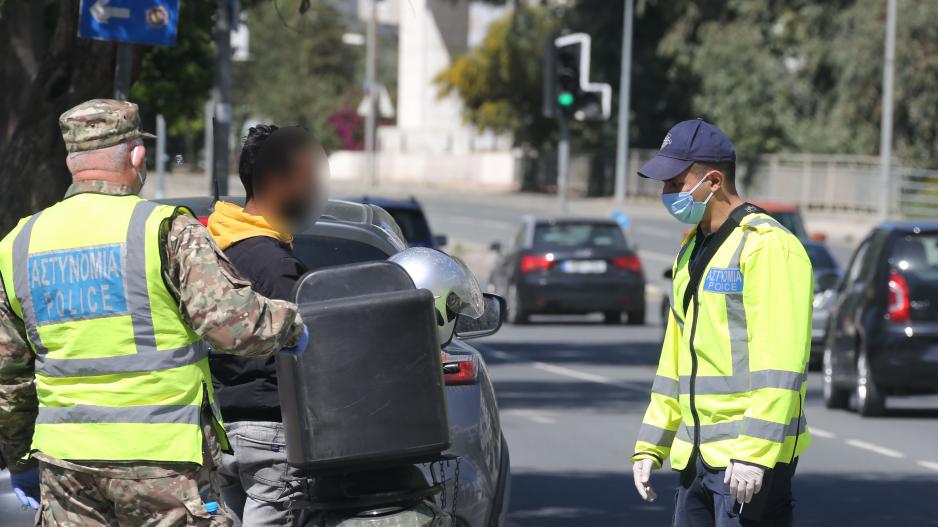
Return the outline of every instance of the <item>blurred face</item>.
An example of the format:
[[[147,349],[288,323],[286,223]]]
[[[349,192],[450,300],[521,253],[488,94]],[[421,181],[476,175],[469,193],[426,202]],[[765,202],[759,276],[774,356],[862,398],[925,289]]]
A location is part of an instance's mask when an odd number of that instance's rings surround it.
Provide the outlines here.
[[[288,222],[295,228],[299,228],[312,221],[320,214],[319,206],[325,198],[326,187],[324,179],[329,176],[322,173],[320,155],[317,148],[306,147],[293,152],[292,158],[286,171],[280,179],[283,185],[278,185],[279,207],[282,218]]]

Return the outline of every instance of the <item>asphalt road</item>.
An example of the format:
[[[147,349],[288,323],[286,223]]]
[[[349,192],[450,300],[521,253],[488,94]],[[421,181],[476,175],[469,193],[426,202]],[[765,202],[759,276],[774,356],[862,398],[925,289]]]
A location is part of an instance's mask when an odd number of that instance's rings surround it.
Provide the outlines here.
[[[643,504],[634,491],[628,460],[647,401],[657,359],[660,331],[653,320],[647,327],[607,326],[574,318],[546,318],[527,326],[507,326],[498,334],[480,343],[497,393],[503,428],[511,448],[513,481],[510,520],[512,527],[551,527],[588,525],[651,526],[670,525],[676,474],[668,469],[654,474],[653,484],[660,495],[657,504]],[[816,373],[810,378],[806,414],[815,442],[801,458],[796,479],[796,525],[907,526],[938,525],[938,448],[938,396],[890,401],[890,415],[879,419],[862,419],[850,412],[824,410],[820,398],[820,378]]]

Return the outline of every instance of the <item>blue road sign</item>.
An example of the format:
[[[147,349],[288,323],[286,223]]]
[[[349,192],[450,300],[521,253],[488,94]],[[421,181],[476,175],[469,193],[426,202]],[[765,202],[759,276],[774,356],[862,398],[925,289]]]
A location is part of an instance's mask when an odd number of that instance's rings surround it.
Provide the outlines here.
[[[81,0],[79,36],[85,38],[153,45],[174,45],[176,41],[179,6],[179,0]]]

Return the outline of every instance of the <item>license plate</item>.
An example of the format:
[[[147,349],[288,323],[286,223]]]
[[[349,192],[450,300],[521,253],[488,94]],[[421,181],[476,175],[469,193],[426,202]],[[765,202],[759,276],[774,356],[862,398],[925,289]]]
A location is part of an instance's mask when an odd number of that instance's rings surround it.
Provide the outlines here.
[[[607,262],[603,260],[568,260],[563,262],[561,268],[563,272],[574,274],[601,274],[606,272],[607,268]]]

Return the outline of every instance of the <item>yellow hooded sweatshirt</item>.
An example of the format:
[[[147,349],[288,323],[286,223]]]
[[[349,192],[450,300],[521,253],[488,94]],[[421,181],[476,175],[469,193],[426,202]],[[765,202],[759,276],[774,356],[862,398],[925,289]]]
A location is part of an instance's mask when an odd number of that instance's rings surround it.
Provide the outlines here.
[[[245,212],[243,208],[228,202],[218,201],[215,205],[214,212],[209,216],[207,225],[210,233],[221,250],[225,250],[240,241],[257,236],[264,236],[274,238],[284,243],[291,244],[293,237],[291,233],[277,226],[261,216],[253,215]]]

